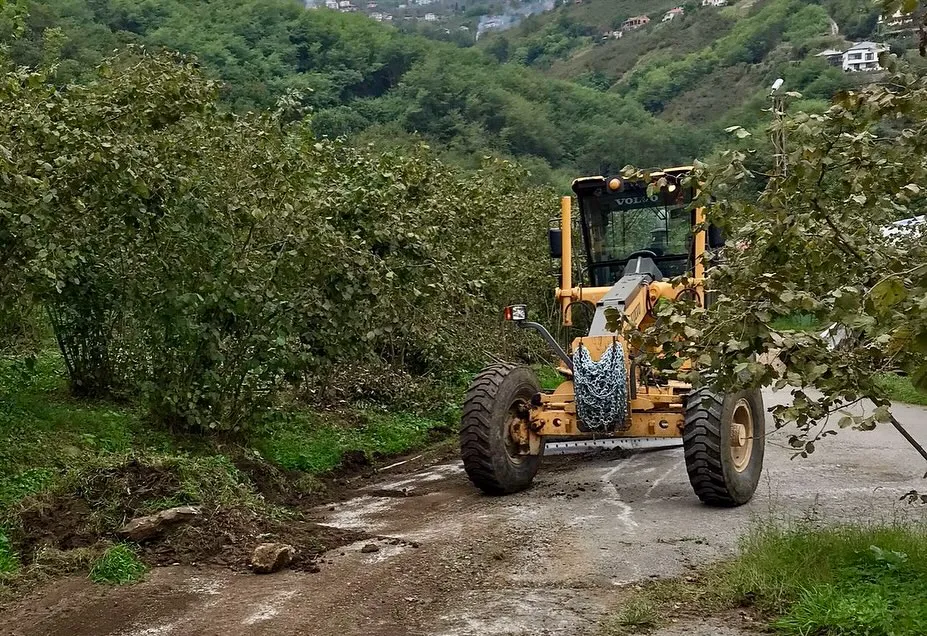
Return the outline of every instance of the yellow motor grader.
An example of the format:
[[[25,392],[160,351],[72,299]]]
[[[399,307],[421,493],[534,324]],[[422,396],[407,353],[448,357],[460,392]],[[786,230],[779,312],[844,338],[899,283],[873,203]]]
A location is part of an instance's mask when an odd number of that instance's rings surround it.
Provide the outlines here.
[[[639,361],[639,351],[628,350],[627,330],[645,327],[656,319],[653,311],[658,302],[685,298],[705,305],[703,252],[722,246],[721,235],[712,228],[704,229],[704,209],[694,206],[694,191],[687,178],[691,168],[683,167],[653,172],[637,178],[591,176],[573,181],[586,257],[586,284],[572,285],[572,197],[562,198],[560,229],[550,229],[551,256],[561,259],[561,281],[555,292],[564,325],[570,327],[577,304],[594,308],[587,335],[574,339],[567,353],[542,324],[528,321],[524,304],[505,308],[505,318],[524,328],[537,331],[558,355],[563,382],[553,391],[541,391],[535,374],[529,367],[507,364],[490,365],[474,378],[466,395],[460,432],[460,445],[465,470],[472,482],[487,494],[508,494],[529,487],[547,447],[582,449],[613,446],[638,447],[665,445],[680,437],[691,486],[704,503],[721,506],[738,506],[750,500],[758,484],[764,456],[765,411],[759,390],[720,394],[709,388],[696,389]],[[623,325],[616,333],[607,327],[609,310],[617,311]],[[684,275],[687,285],[672,283]]]

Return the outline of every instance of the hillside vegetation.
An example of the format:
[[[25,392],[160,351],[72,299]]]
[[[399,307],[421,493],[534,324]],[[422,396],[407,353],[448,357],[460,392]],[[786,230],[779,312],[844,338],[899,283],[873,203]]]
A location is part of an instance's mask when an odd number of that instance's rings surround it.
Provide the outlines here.
[[[666,121],[696,125],[709,139],[716,140],[724,127],[735,124],[752,125],[763,107],[768,88],[776,78],[783,77],[789,90],[800,91],[808,100],[829,100],[836,92],[853,84],[855,80],[814,55],[827,48],[845,46],[847,41],[874,36],[878,15],[876,7],[860,0],[843,0],[817,3],[800,0],[769,0],[737,3],[724,8],[703,7],[696,3],[586,0],[580,4],[568,3],[551,13],[533,17],[511,32],[492,34],[478,44],[501,60],[540,69],[549,75],[629,98]],[[651,22],[638,30],[625,31],[619,39],[615,34],[624,20],[640,14],[649,15]],[[668,9],[681,5],[686,13],[662,24],[661,20]],[[832,17],[840,32],[832,35]]]
[[[680,163],[697,154],[709,142],[698,130],[659,121],[632,99],[557,80],[515,64],[501,64],[493,55],[404,33],[361,16],[320,10],[306,11],[298,0],[226,0],[183,2],[175,0],[154,3],[146,0],[29,0],[26,32],[9,49],[15,62],[32,65],[58,57],[57,82],[84,81],[113,49],[133,43],[195,55],[207,73],[222,81],[222,101],[236,111],[273,109],[280,98],[289,95],[292,103],[309,111],[317,136],[360,136],[361,140],[407,147],[424,137],[457,163],[476,168],[485,153],[518,158],[542,180],[564,182],[569,174],[617,169],[630,162],[651,164]]]

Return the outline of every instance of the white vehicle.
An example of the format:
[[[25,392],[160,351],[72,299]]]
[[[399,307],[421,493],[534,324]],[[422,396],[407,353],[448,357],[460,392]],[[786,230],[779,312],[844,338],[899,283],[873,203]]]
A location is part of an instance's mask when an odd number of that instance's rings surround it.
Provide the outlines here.
[[[916,229],[924,225],[927,220],[927,215],[921,215],[897,221],[882,229],[883,237],[888,237],[900,235],[905,235],[913,233]]]
[[[887,238],[910,235],[916,232],[927,232],[927,215],[920,215],[894,222],[882,229],[882,233],[883,237]],[[848,330],[845,326],[834,323],[820,333],[821,337],[826,340],[830,349],[836,348],[848,335]]]

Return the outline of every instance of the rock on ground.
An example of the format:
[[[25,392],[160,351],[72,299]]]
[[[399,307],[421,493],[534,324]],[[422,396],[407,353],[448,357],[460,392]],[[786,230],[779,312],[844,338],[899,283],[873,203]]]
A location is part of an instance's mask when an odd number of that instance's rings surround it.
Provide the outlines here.
[[[160,534],[169,527],[191,520],[200,514],[199,508],[190,506],[182,506],[161,511],[157,513],[133,519],[117,532],[120,536],[131,541],[140,542],[151,539]]]
[[[257,546],[252,557],[252,572],[259,574],[264,574],[276,572],[285,567],[290,563],[295,555],[295,549],[290,545],[278,543],[264,543]]]

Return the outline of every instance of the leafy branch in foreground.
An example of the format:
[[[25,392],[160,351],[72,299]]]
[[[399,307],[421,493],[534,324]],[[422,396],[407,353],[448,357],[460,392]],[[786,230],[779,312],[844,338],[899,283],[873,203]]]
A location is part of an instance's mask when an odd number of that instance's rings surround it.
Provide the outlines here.
[[[709,256],[710,288],[715,296],[708,309],[677,302],[658,308],[659,323],[635,338],[665,355],[653,363],[692,361],[694,369],[682,374],[695,383],[711,381],[723,388],[772,386],[779,390],[790,386],[794,403],[772,408],[778,428],[791,420],[799,428],[789,441],[799,454],[812,453],[816,439],[836,433],[833,425],[866,429],[892,419],[887,394],[877,380],[880,373],[907,373],[917,390],[927,391],[927,243],[922,225],[896,226],[897,221],[923,215],[927,200],[922,184],[927,183],[927,78],[896,68],[882,83],[839,95],[829,110],[820,115],[799,112],[787,115],[775,125],[784,127],[789,143],[787,176],[766,177],[749,168],[750,152],[727,152],[723,165],[696,169],[711,221],[727,231],[727,247]],[[800,313],[829,329],[808,331],[777,328],[777,322]],[[877,407],[866,416],[850,413],[847,408],[868,399]]]

